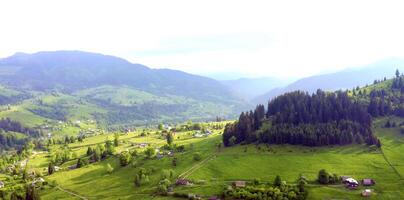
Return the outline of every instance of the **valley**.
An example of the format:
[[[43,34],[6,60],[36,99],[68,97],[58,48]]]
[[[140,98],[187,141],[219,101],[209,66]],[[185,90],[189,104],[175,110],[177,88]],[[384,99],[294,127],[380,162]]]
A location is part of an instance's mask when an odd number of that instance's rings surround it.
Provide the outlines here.
[[[404,1],[320,1],[316,0],[192,1],[183,0],[157,1],[38,0],[34,1],[0,0],[0,200],[399,200],[404,198],[404,32],[402,25]]]
[[[143,150],[132,146],[136,143],[147,143],[155,148],[161,148],[166,142],[164,138],[153,133],[147,136],[141,136],[141,131],[126,133],[120,133],[119,142],[115,155],[98,163],[94,163],[78,169],[69,170],[68,167],[76,163],[76,158],[59,166],[61,170],[45,178],[48,183],[40,193],[42,199],[117,199],[177,199],[173,197],[156,195],[155,191],[161,176],[167,171],[172,169],[174,176],[168,179],[173,183],[180,177],[192,181],[194,185],[184,186],[174,186],[174,193],[197,194],[207,198],[213,196],[220,196],[225,185],[231,185],[233,181],[240,180],[250,183],[257,179],[264,183],[271,183],[278,174],[289,184],[295,184],[299,175],[305,176],[308,181],[307,188],[309,192],[308,199],[344,198],[351,199],[363,199],[360,195],[363,186],[355,190],[350,190],[339,184],[324,186],[317,183],[317,174],[320,169],[325,169],[333,173],[352,176],[359,180],[370,177],[376,181],[376,185],[371,187],[374,192],[372,199],[399,199],[403,198],[404,193],[400,192],[404,183],[402,177],[404,171],[401,153],[404,147],[402,143],[404,136],[400,133],[399,128],[383,128],[386,118],[375,121],[375,133],[382,139],[382,149],[378,149],[361,145],[336,146],[332,147],[308,147],[288,145],[244,145],[227,148],[218,148],[217,144],[221,142],[221,130],[215,130],[211,136],[200,138],[193,138],[191,134],[195,131],[176,132],[175,144],[185,146],[185,152],[166,157],[146,159],[141,156]],[[113,133],[85,138],[83,142],[72,143],[67,146],[79,157],[84,157],[89,146],[94,147],[108,139],[114,138]],[[28,162],[30,169],[42,170],[42,174],[46,174],[50,152],[42,152],[31,157]],[[127,166],[120,166],[118,153],[137,148],[139,155]],[[149,182],[137,188],[134,184],[134,178],[137,172],[142,169],[151,170],[149,177]],[[199,161],[195,161],[192,155],[198,151],[203,158]],[[106,169],[108,164],[114,168],[113,172],[109,174]],[[176,166],[172,164],[174,157],[178,160]],[[400,122],[404,119],[394,117],[395,121]]]
[[[401,153],[404,149],[402,92],[404,87],[404,76],[397,70],[394,78],[376,80],[371,84],[349,90],[332,92],[319,90],[311,94],[301,91],[288,92],[269,100],[268,104],[253,106],[239,97],[230,89],[213,80],[173,71],[155,71],[139,65],[141,72],[153,77],[163,72],[167,82],[161,85],[161,79],[138,81],[133,78],[109,80],[102,72],[91,78],[62,72],[70,68],[66,65],[63,71],[53,67],[53,76],[62,76],[63,82],[56,78],[41,88],[37,82],[49,76],[45,69],[53,66],[53,62],[70,56],[70,65],[95,67],[94,63],[86,63],[82,56],[104,60],[99,66],[109,63],[129,66],[128,71],[133,74],[132,64],[118,58],[80,52],[46,52],[29,56],[17,62],[23,55],[3,60],[3,67],[12,63],[22,67],[11,77],[9,72],[2,80],[28,73],[31,77],[23,82],[2,82],[0,101],[0,143],[1,149],[0,168],[1,172],[0,181],[4,186],[0,191],[0,198],[7,199],[122,199],[287,199],[291,200],[312,199],[402,199],[404,195],[401,189],[404,185],[404,163]],[[39,73],[34,73],[23,63],[43,57],[51,60],[38,65]],[[170,76],[176,76],[189,85],[183,86]],[[347,183],[343,177],[349,177],[355,181]],[[364,185],[361,180],[370,180],[372,184]],[[104,66],[111,73],[122,73]],[[77,86],[74,79],[83,84]]]

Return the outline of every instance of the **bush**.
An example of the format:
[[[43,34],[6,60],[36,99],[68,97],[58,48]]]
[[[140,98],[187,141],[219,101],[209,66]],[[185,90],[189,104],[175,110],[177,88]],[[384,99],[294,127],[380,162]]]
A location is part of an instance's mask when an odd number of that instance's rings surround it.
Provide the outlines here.
[[[318,182],[321,184],[328,184],[329,182],[329,176],[328,172],[324,169],[323,169],[319,171],[318,176]]]
[[[274,181],[274,186],[277,186],[278,187],[282,185],[282,181],[280,176],[278,175],[277,175]]]
[[[333,174],[329,173],[324,169],[323,169],[319,171],[318,178],[318,182],[321,184],[334,184],[339,182],[339,179],[337,174]]]
[[[89,162],[88,161],[86,158],[78,158],[76,166],[78,168],[80,168],[84,166],[88,165]]]
[[[150,159],[151,158],[155,156],[156,152],[156,150],[152,147],[148,147],[145,151],[145,153],[146,157]]]
[[[193,157],[194,161],[199,161],[203,158],[202,157],[201,153],[197,152],[195,153],[194,153]]]
[[[127,166],[131,161],[131,155],[129,154],[130,153],[125,151],[121,153],[119,157],[121,167],[122,166]]]
[[[177,161],[178,163],[177,158],[178,157],[174,157],[172,161],[172,164],[174,167],[177,166]]]
[[[253,184],[255,185],[259,185],[260,183],[260,179],[256,178],[253,180]]]
[[[159,183],[158,188],[158,192],[165,194],[167,193],[168,189],[168,188],[171,184],[171,182],[167,179],[162,179]]]

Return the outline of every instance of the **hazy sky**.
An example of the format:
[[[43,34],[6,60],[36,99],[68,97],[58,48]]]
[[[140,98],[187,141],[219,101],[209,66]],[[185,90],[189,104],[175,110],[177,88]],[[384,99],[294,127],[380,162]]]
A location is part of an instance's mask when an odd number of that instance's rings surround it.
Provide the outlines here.
[[[89,0],[29,0],[25,1],[13,0],[0,0],[0,57],[8,56],[16,52],[34,52],[46,50],[84,50],[119,56],[134,62],[158,68],[162,67],[173,68],[195,73],[210,73],[225,72],[244,73],[255,76],[299,77],[371,63],[381,59],[392,57],[404,57],[404,4],[399,1],[342,0],[332,1],[323,0],[315,1],[304,0],[290,1],[267,1],[203,0],[199,1],[187,0],[182,1],[172,0],[153,1]]]

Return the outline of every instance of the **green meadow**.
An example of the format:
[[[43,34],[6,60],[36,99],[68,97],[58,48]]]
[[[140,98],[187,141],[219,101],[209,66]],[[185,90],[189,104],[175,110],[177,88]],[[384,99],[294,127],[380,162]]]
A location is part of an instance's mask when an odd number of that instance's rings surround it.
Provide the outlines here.
[[[186,145],[186,151],[175,155],[179,161],[176,167],[172,166],[172,158],[168,157],[151,159],[137,158],[137,166],[130,165],[125,167],[120,167],[118,156],[111,157],[106,160],[86,166],[80,169],[68,170],[67,168],[76,163],[76,158],[61,165],[63,169],[50,176],[44,178],[58,187],[47,187],[40,191],[42,199],[176,199],[172,197],[154,196],[159,181],[164,170],[173,170],[175,175],[170,181],[174,182],[178,176],[192,180],[195,184],[191,186],[180,186],[174,188],[174,192],[199,194],[205,197],[219,195],[224,187],[236,180],[251,181],[255,179],[271,183],[278,174],[289,184],[294,184],[299,175],[306,176],[310,182],[307,186],[309,193],[308,199],[364,199],[359,194],[365,187],[361,186],[356,190],[348,190],[342,185],[319,185],[316,181],[318,170],[325,169],[330,173],[352,176],[356,179],[371,178],[376,181],[376,185],[368,188],[373,189],[373,194],[369,199],[404,199],[404,181],[402,177],[404,173],[404,137],[399,128],[381,128],[387,119],[377,119],[374,124],[374,130],[382,143],[381,149],[360,145],[320,147],[309,147],[286,145],[240,145],[228,148],[217,148],[217,144],[221,142],[221,130],[206,138],[192,138],[192,131],[176,133],[174,142],[179,145]],[[163,146],[166,142],[165,138],[151,131],[150,135],[140,137],[140,132],[120,133],[120,145],[116,149],[116,153],[135,148],[131,144],[145,142],[156,148]],[[11,110],[0,113],[31,126],[44,123],[47,119],[33,114],[25,109],[25,104],[18,106],[12,106]],[[67,145],[77,157],[84,157],[89,146],[94,147],[114,138],[114,134],[102,134],[84,139],[81,143],[77,142]],[[54,136],[72,135],[77,135],[80,131],[98,128],[93,124],[89,123],[71,124],[63,123],[63,125],[51,125],[58,128],[53,131]],[[28,164],[30,168],[38,169],[45,174],[51,157],[47,151],[30,157]],[[140,168],[144,168],[152,171],[149,177],[150,182],[139,187],[134,187],[134,177]],[[202,161],[194,161],[192,155],[197,152],[202,153]],[[107,163],[115,169],[111,175],[107,173]],[[401,122],[401,118],[392,118],[397,124]]]
[[[120,166],[118,157],[114,156],[100,162],[88,165],[82,168],[71,170],[66,168],[76,163],[76,159],[61,165],[63,169],[50,176],[46,176],[47,181],[58,185],[61,189],[48,187],[40,192],[42,199],[76,199],[79,198],[64,191],[68,191],[88,199],[175,199],[171,197],[153,196],[154,192],[164,170],[173,170],[174,174],[170,181],[174,182],[178,176],[192,180],[195,185],[174,187],[174,192],[199,194],[207,197],[220,194],[225,185],[230,185],[232,181],[239,180],[251,181],[256,178],[263,182],[271,183],[276,175],[280,175],[283,180],[290,184],[294,184],[299,175],[305,176],[309,181],[307,187],[309,191],[308,199],[364,199],[359,194],[365,187],[361,186],[356,190],[348,190],[342,184],[330,185],[320,185],[316,182],[318,171],[324,169],[331,173],[351,176],[356,179],[371,178],[376,181],[376,185],[369,187],[374,191],[370,199],[404,199],[404,181],[402,177],[404,170],[404,161],[402,153],[404,149],[404,136],[400,133],[399,128],[381,128],[386,119],[375,120],[374,130],[382,142],[382,150],[364,145],[334,146],[328,147],[307,147],[287,145],[240,145],[228,148],[218,148],[217,144],[221,141],[221,130],[215,131],[213,135],[205,138],[193,138],[190,131],[177,133],[174,142],[179,145],[185,145],[187,151],[175,154],[178,160],[176,167],[172,165],[172,157],[167,156],[160,159],[146,159],[140,156],[136,158],[137,165]],[[156,148],[165,145],[165,138],[153,132],[146,136],[141,137],[139,131],[126,134],[121,134],[119,139],[120,145],[116,149],[117,154],[122,151],[135,148],[132,144],[136,143],[145,142]],[[81,143],[76,142],[68,145],[78,157],[84,157],[88,147],[102,144],[106,140],[113,140],[113,134],[106,134],[87,138]],[[29,160],[30,167],[39,169],[45,172],[49,157],[48,153],[37,154]],[[150,171],[150,182],[139,187],[134,187],[134,176],[141,167]],[[202,156],[202,161],[194,161],[193,156],[198,151]],[[115,169],[109,175],[106,170],[108,163]],[[140,153],[145,149],[137,149]],[[400,121],[402,119],[396,118],[394,120]]]

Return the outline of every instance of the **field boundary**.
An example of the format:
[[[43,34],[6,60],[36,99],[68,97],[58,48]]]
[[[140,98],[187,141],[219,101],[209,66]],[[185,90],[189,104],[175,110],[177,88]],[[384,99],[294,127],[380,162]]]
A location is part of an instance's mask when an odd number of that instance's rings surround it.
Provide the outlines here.
[[[56,187],[56,188],[63,192],[67,193],[71,195],[79,198],[83,200],[87,200],[89,199],[85,197],[78,194],[62,188],[59,186]]]
[[[392,168],[395,173],[399,178],[401,180],[403,180],[403,178],[401,174],[399,172],[390,162],[387,157],[384,153],[382,149],[380,149],[381,154],[388,165]]]
[[[185,178],[189,176],[195,171],[201,167],[207,162],[212,159],[217,155],[215,154],[213,154],[209,156],[202,161],[196,164],[181,174],[180,173],[179,178]]]

